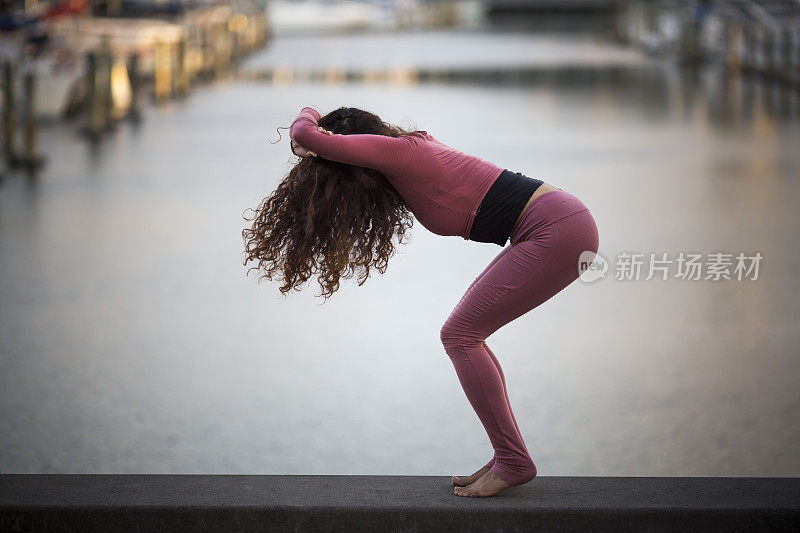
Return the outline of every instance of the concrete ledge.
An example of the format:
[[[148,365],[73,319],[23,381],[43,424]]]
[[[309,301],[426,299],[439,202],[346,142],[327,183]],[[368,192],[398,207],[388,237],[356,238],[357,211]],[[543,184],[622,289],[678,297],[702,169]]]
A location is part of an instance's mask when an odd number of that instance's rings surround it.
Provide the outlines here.
[[[800,526],[800,478],[755,478],[539,477],[525,486],[510,488],[494,498],[464,498],[453,495],[449,477],[384,476],[304,476],[228,475],[0,474],[0,530],[5,531],[196,531],[208,529],[246,531],[525,531],[542,528],[561,531],[609,530],[686,531],[757,531],[795,530]]]

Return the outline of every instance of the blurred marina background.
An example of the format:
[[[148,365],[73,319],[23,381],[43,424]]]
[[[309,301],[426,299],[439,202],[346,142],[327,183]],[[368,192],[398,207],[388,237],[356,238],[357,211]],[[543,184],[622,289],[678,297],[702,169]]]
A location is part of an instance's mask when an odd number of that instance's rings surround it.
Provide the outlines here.
[[[760,253],[763,257],[757,280],[605,279],[590,284],[577,281],[553,299],[496,332],[487,340],[503,365],[515,415],[541,475],[680,476],[800,476],[800,317],[797,233],[800,223],[800,1],[720,1],[488,0],[272,1],[30,0],[2,2],[0,56],[2,67],[0,197],[0,470],[4,473],[181,473],[450,475],[471,473],[492,456],[488,440],[439,341],[439,329],[465,290],[501,247],[432,235],[418,223],[383,275],[376,275],[360,287],[350,279],[323,306],[315,283],[284,299],[273,282],[256,283],[241,264],[243,215],[276,187],[294,163],[285,128],[307,104],[325,113],[343,105],[371,110],[389,122],[430,132],[450,146],[561,187],[583,199],[599,223],[601,254],[611,262],[621,253]]]

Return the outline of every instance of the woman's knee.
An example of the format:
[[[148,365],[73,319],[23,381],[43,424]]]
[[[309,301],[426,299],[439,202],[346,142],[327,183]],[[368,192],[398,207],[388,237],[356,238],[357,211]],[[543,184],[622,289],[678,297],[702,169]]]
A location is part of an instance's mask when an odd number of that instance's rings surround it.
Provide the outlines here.
[[[446,350],[449,348],[466,347],[481,344],[485,339],[477,332],[459,324],[450,317],[444,324],[440,330],[440,339]]]
[[[459,334],[458,330],[447,320],[443,325],[440,330],[440,340],[444,347],[446,348],[451,345],[455,342]]]

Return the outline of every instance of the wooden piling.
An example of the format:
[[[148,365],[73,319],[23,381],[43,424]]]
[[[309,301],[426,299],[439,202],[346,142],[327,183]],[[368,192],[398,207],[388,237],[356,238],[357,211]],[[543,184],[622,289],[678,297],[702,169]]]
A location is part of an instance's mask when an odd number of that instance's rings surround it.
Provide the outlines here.
[[[99,96],[97,85],[98,60],[97,55],[94,51],[89,51],[86,56],[86,79],[85,77],[86,91],[85,107],[86,117],[86,126],[85,130],[91,139],[98,139],[102,129],[101,118],[101,112]]]
[[[214,67],[215,56],[214,53],[214,48],[213,33],[208,24],[202,24],[199,29],[200,40],[201,58],[199,70],[199,75],[201,79],[206,80],[210,78]]]
[[[44,162],[38,151],[38,122],[36,114],[35,100],[36,80],[35,75],[33,71],[27,71],[24,77],[24,96],[25,100],[24,105],[25,127],[25,148],[22,163],[30,169],[37,168]]]
[[[213,32],[215,67],[214,73],[216,77],[221,77],[229,72],[231,57],[231,38],[227,23],[223,21],[215,24]]]
[[[751,27],[742,25],[742,30],[741,69],[745,71],[755,71],[757,67],[756,54],[756,35],[754,29]]]
[[[697,64],[700,60],[700,52],[698,30],[697,24],[690,12],[681,17],[681,51],[685,62],[689,64]]]
[[[800,29],[795,29],[792,31],[791,48],[791,63],[789,79],[792,84],[800,85]]]
[[[792,58],[792,49],[794,45],[793,32],[791,29],[786,29],[782,32],[779,59],[779,66],[780,76],[783,81],[788,83],[792,83],[792,67],[793,63]]]
[[[189,89],[188,76],[186,65],[186,59],[187,39],[185,35],[181,35],[175,45],[175,58],[173,71],[173,75],[175,91],[175,95],[179,97],[185,97],[188,93]]]
[[[140,79],[139,62],[137,53],[135,51],[129,54],[127,63],[131,92],[131,99],[127,114],[127,117],[134,121],[139,121],[141,118],[139,103],[140,85]]]
[[[104,75],[105,71],[105,58],[101,48],[101,50],[92,54],[94,67],[92,73],[90,83],[92,83],[94,96],[92,134],[95,137],[99,137],[106,128],[107,124],[107,116],[106,111],[107,107]]]
[[[14,92],[14,66],[11,60],[7,60],[3,62],[2,71],[4,94],[3,117],[3,150],[8,167],[14,167],[18,162],[16,150],[16,135],[15,101]]]
[[[764,29],[762,33],[762,55],[763,61],[762,68],[764,74],[770,77],[774,77],[777,71],[775,58],[776,40],[776,33],[770,29]]]
[[[111,46],[111,36],[107,34],[102,36],[101,46],[102,68],[100,72],[101,76],[101,83],[100,85],[103,97],[102,100],[102,119],[103,129],[110,129],[114,124],[112,87],[111,80],[113,64],[113,54]]]
[[[726,33],[726,64],[730,72],[735,75],[740,73],[742,64],[742,37],[743,33],[741,23],[736,21],[732,21],[727,24]]]

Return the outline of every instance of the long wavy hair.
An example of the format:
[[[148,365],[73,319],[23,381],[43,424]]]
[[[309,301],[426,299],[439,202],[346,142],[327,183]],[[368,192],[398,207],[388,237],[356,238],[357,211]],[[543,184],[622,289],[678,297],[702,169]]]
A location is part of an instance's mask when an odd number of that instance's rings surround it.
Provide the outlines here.
[[[376,170],[337,162],[321,157],[306,156],[299,159],[272,194],[264,198],[251,217],[243,216],[253,224],[241,232],[245,242],[245,266],[253,262],[246,275],[255,269],[260,273],[258,280],[278,278],[283,282],[279,289],[284,296],[292,290],[300,291],[303,284],[316,272],[324,302],[339,288],[341,278],[349,279],[356,275],[359,287],[366,281],[372,268],[383,274],[388,266],[388,260],[396,251],[393,237],[400,245],[413,224],[413,217],[405,201],[382,173]],[[396,137],[414,132],[385,122],[372,112],[350,107],[341,107],[319,118],[318,125],[336,134],[375,134]]]

